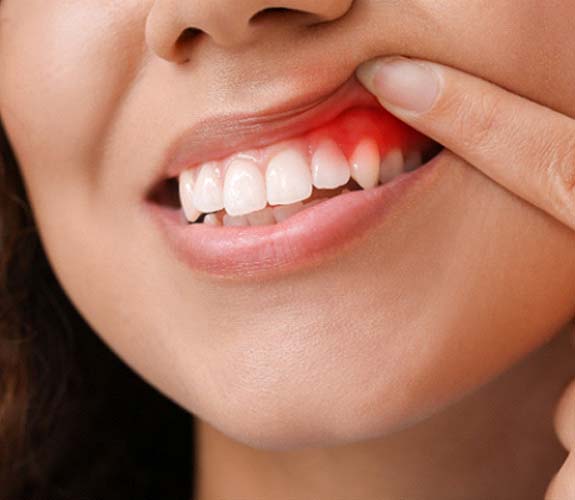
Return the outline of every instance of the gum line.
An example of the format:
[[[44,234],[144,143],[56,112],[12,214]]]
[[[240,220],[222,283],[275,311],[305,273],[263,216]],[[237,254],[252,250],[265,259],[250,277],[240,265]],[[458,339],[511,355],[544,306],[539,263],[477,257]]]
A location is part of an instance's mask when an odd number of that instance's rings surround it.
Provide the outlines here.
[[[313,155],[321,141],[325,139],[333,139],[349,160],[355,148],[363,139],[370,138],[377,143],[381,157],[385,156],[391,149],[398,148],[404,151],[421,150],[430,140],[405,124],[381,108],[349,108],[339,115],[330,123],[296,138],[284,140],[270,146],[235,153],[224,159],[212,161],[192,166],[187,169],[196,175],[200,167],[207,163],[216,167],[224,178],[228,167],[234,160],[239,158],[248,159],[256,163],[263,173],[272,157],[284,149],[293,148],[304,154],[309,164]]]

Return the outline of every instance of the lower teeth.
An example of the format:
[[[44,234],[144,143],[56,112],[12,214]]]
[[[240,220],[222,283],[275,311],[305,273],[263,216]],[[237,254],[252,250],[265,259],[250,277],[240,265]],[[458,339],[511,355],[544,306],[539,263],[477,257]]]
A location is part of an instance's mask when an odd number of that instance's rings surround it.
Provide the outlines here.
[[[312,200],[306,202],[300,202],[287,205],[267,206],[262,210],[245,215],[237,216],[232,216],[226,213],[224,210],[205,214],[192,224],[201,224],[213,226],[252,226],[273,225],[281,222],[301,211],[317,204],[330,198],[329,196],[310,199]],[[344,189],[340,193],[349,192],[349,189]]]

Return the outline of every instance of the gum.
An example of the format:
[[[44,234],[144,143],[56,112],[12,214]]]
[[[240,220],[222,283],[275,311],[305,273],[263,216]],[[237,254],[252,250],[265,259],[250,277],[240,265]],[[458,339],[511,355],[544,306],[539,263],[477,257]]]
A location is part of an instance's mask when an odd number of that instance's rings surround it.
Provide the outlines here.
[[[206,162],[216,166],[222,177],[230,163],[236,158],[248,158],[255,162],[264,173],[268,163],[275,154],[286,148],[295,148],[304,155],[310,165],[314,153],[322,140],[329,139],[335,141],[349,160],[358,144],[365,139],[373,139],[378,145],[381,158],[389,151],[398,147],[405,153],[415,150],[421,151],[426,145],[431,144],[430,139],[416,131],[393,116],[382,108],[362,107],[354,107],[343,112],[330,122],[295,138],[282,141],[266,147],[235,153],[222,160]],[[199,164],[190,168],[195,174],[203,164]]]
[[[329,137],[337,143],[348,159],[361,140],[367,138],[373,138],[378,145],[382,158],[390,149],[399,148],[406,151],[422,147],[429,139],[397,119],[383,109],[367,108],[352,108],[344,112],[332,122],[321,128],[308,133],[308,139],[310,143],[310,152],[313,153],[322,139]]]

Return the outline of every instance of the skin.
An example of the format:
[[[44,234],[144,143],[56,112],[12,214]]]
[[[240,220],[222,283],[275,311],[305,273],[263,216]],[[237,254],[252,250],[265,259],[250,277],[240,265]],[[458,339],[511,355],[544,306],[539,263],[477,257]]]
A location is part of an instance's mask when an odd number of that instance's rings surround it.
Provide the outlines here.
[[[150,383],[198,417],[200,498],[231,498],[235,495],[282,498],[334,498],[333,486],[342,498],[463,498],[537,498],[563,455],[549,430],[552,402],[574,370],[562,330],[575,310],[575,235],[551,216],[507,190],[454,155],[437,169],[433,189],[414,192],[403,201],[407,216],[395,225],[392,239],[384,223],[358,245],[310,270],[256,283],[224,283],[195,274],[177,261],[141,209],[144,192],[166,147],[179,132],[212,113],[261,111],[277,103],[277,96],[298,96],[314,88],[332,88],[346,79],[360,63],[374,56],[399,53],[456,67],[565,114],[575,117],[575,39],[566,37],[575,7],[570,1],[473,2],[445,1],[288,1],[280,5],[312,13],[309,17],[269,15],[257,30],[246,23],[254,13],[279,4],[265,1],[3,0],[0,6],[0,113],[17,156],[49,260],[71,300],[105,342]],[[175,41],[186,26],[204,30],[202,38],[176,46]],[[231,481],[216,487],[215,474],[223,472]],[[260,473],[272,470],[271,479],[263,481]],[[502,421],[509,432],[501,438]]]
[[[575,495],[575,435],[573,423],[575,416],[575,382],[571,382],[565,391],[558,405],[554,421],[556,430],[562,444],[569,452],[569,456],[559,471],[554,477],[552,482],[548,490],[546,500],[567,500]],[[575,340],[572,336],[572,342]]]

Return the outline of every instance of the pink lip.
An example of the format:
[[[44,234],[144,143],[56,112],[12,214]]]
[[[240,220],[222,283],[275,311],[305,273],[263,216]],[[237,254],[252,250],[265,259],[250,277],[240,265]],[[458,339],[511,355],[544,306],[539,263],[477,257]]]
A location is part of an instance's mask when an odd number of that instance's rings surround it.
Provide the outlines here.
[[[209,118],[199,122],[179,136],[167,150],[159,170],[154,180],[154,185],[167,178],[177,177],[182,170],[203,162],[220,159],[240,151],[266,146],[298,135],[327,123],[346,109],[356,106],[371,106],[381,108],[375,97],[366,90],[354,75],[342,85],[318,98],[317,92],[295,101],[291,100],[270,110],[264,115],[228,114]]]

